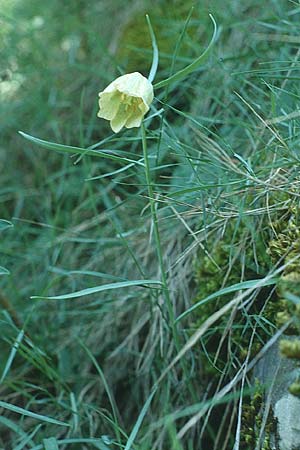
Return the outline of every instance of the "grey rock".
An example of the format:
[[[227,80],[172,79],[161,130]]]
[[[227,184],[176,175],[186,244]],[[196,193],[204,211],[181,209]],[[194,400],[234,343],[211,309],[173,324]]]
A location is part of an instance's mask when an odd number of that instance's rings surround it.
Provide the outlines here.
[[[265,405],[269,404],[272,408],[274,416],[277,421],[277,436],[271,436],[272,448],[275,450],[300,450],[300,399],[290,394],[288,390],[289,387],[299,374],[299,369],[294,361],[280,355],[278,343],[275,343],[264,356],[257,365],[254,371],[254,377],[266,386],[266,396]],[[300,338],[292,336],[283,338],[294,340]]]
[[[278,434],[280,438],[280,450],[300,450],[300,399],[288,393],[289,394],[284,395],[281,399],[277,401],[274,412],[276,417],[278,421]]]

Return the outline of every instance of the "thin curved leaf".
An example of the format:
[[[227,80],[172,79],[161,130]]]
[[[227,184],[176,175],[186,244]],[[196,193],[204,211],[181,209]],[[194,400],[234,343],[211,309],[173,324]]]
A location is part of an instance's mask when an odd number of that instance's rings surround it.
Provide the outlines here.
[[[2,219],[0,219],[0,231],[2,231],[8,228],[14,227],[13,226],[13,225],[10,221]]]
[[[245,289],[255,288],[256,284],[260,288],[264,286],[273,285],[278,282],[278,278],[274,278],[264,281],[263,286],[261,283],[262,280],[260,279],[249,280],[244,282],[238,283],[228,287],[219,290],[200,301],[196,303],[181,314],[177,318],[175,321],[176,324],[178,322],[202,305],[218,297],[234,292]]]
[[[8,275],[10,274],[9,270],[1,266],[0,267],[0,275]]]
[[[53,150],[59,152],[71,154],[73,155],[76,154],[93,156],[105,158],[117,161],[122,163],[126,162],[127,164],[128,162],[143,166],[143,163],[139,161],[130,159],[125,157],[121,157],[113,154],[112,150],[100,150],[86,149],[79,147],[60,144],[49,141],[43,140],[32,136],[19,130],[20,135],[33,143],[49,150]]]
[[[70,425],[67,423],[54,419],[50,417],[34,413],[34,412],[30,411],[6,402],[0,401],[0,407],[11,411],[19,414],[23,415],[42,421],[50,423],[57,425],[65,426],[69,427]]]
[[[213,35],[209,44],[205,50],[195,61],[173,75],[164,80],[159,82],[154,85],[154,89],[161,88],[166,86],[176,81],[183,79],[190,73],[198,69],[208,55],[216,39],[217,33],[217,25],[213,16],[210,13],[209,16],[213,23],[214,28]]]
[[[71,299],[93,294],[104,291],[121,288],[133,286],[140,286],[142,287],[148,285],[161,285],[161,282],[156,280],[132,280],[134,281],[116,282],[118,283],[107,284],[86,289],[67,294],[60,295],[56,296],[31,296],[30,299],[38,299],[59,300],[64,300]]]

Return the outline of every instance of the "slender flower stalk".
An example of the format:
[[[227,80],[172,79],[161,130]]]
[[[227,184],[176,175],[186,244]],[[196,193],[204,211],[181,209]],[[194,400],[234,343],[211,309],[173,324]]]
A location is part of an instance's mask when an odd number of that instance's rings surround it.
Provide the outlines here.
[[[141,123],[142,141],[143,153],[145,168],[145,173],[148,191],[151,213],[153,224],[153,230],[157,253],[161,276],[162,287],[162,291],[164,298],[168,316],[171,331],[177,353],[181,351],[177,325],[175,321],[174,311],[171,299],[167,281],[163,258],[158,222],[153,189],[153,185],[151,177],[150,166],[147,145],[146,130],[143,122]],[[189,373],[184,358],[181,362],[183,372],[186,380],[189,380]],[[191,384],[192,383],[187,383],[188,388],[194,400],[197,400],[196,394]]]
[[[153,186],[151,178],[149,160],[147,148],[147,143],[146,132],[145,128],[144,123],[141,124],[143,153],[145,168],[145,174],[147,183],[148,193],[153,223],[153,227],[154,235],[157,251],[158,260],[161,273],[161,279],[163,286],[163,292],[168,312],[169,320],[173,329],[174,319],[174,312],[170,296],[165,272],[161,246],[160,236],[159,232],[157,215],[155,206],[155,202],[153,190]]]

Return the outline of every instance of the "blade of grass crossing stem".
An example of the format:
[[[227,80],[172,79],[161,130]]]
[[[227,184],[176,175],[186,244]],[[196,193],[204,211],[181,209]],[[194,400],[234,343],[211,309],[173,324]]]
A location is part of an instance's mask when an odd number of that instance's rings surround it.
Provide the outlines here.
[[[76,433],[79,425],[79,417],[77,405],[75,396],[73,392],[71,392],[70,395],[70,400],[72,412],[73,422],[72,432]]]
[[[0,275],[8,275],[10,274],[9,270],[1,266],[0,267]]]
[[[161,287],[162,282],[155,280],[135,280],[133,281],[120,282],[116,283],[103,285],[85,289],[71,293],[55,296],[31,296],[30,299],[41,299],[60,300],[64,300],[76,298],[97,293],[103,291],[111,290],[116,289],[133,286],[139,286],[144,287],[147,285],[160,285]]]
[[[171,66],[170,69],[169,76],[170,78],[173,74],[176,61],[179,51],[181,45],[183,41],[183,39],[185,35],[194,9],[194,6],[192,6],[189,13],[182,31],[176,43],[174,52],[172,58]],[[158,162],[160,157],[160,153],[162,140],[164,120],[166,111],[166,109],[163,109],[163,111],[161,115],[161,119],[159,133],[159,137],[157,145],[156,156],[156,165]],[[169,88],[167,85],[164,95],[164,103],[167,103],[167,101],[169,93]]]
[[[131,163],[127,165],[111,172],[106,173],[101,175],[89,178],[86,178],[85,181],[93,181],[109,177],[112,177],[120,173],[124,172],[134,166],[134,163]]]
[[[7,374],[10,369],[11,366],[14,359],[19,346],[22,340],[24,335],[24,331],[22,330],[21,330],[18,335],[14,343],[9,355],[7,362],[5,366],[0,380],[0,384],[2,383]]]
[[[0,407],[1,407],[10,411],[36,419],[45,422],[51,423],[56,425],[65,426],[69,427],[70,425],[67,423],[54,419],[50,417],[34,413],[34,412],[29,411],[22,408],[8,403],[3,401],[0,401]]]
[[[23,429],[16,424],[16,423],[9,419],[3,416],[0,416],[0,425],[2,426],[1,428],[5,427],[12,431],[16,434],[21,438],[22,438],[22,442],[26,440],[28,436],[23,430]],[[30,442],[31,447],[33,447],[35,442],[31,441]]]
[[[34,446],[32,439],[37,432],[38,432],[42,425],[43,424],[40,424],[28,435],[15,447],[14,446],[14,450],[22,450],[30,443],[32,449],[33,444]]]
[[[181,314],[177,318],[175,321],[176,324],[178,322],[188,315],[193,311],[205,303],[223,295],[224,295],[241,290],[246,289],[250,289],[258,285],[260,289],[262,287],[276,284],[278,282],[278,278],[271,278],[273,279],[266,280],[262,286],[258,284],[262,281],[260,279],[250,280],[244,282],[238,283],[228,287],[222,289],[208,296],[202,300],[196,303]]]
[[[10,222],[6,220],[2,219],[0,219],[0,231],[2,231],[8,228],[14,227],[12,226],[14,225]]]
[[[183,28],[176,43],[175,49],[173,54],[172,59],[170,71],[170,76],[169,74],[170,78],[173,74],[175,64],[179,51],[180,47],[182,43],[188,27],[190,20],[194,10],[194,6],[192,6],[190,10],[186,20]]]
[[[195,61],[176,73],[166,79],[159,82],[154,85],[154,89],[162,88],[172,83],[180,80],[185,78],[186,76],[200,67],[204,60],[208,55],[216,39],[217,33],[217,25],[213,16],[210,13],[209,16],[212,21],[214,28],[213,35],[209,44],[205,50]]]
[[[152,400],[156,392],[156,388],[150,395],[145,403],[131,432],[127,442],[124,450],[130,450],[140,428],[143,420],[148,410]]]
[[[152,63],[148,79],[151,83],[154,79],[157,71],[159,59],[159,55],[157,43],[154,31],[153,30],[151,22],[148,14],[146,14],[146,19],[149,29],[149,31],[151,39],[153,52],[153,56]]]
[[[120,238],[127,250],[138,270],[140,274],[140,276],[145,277],[145,274],[142,267],[129,242],[124,235],[122,230],[122,226],[121,222],[118,217],[115,208],[115,204],[113,204],[109,196],[106,191],[104,185],[101,194],[104,203],[107,211],[107,216],[111,222],[115,229],[119,238]]]
[[[88,349],[82,341],[79,338],[77,339],[80,345],[84,350],[87,354],[93,363],[99,375],[110,403],[114,420],[115,422],[115,430],[117,435],[117,439],[120,444],[121,440],[119,430],[118,417],[118,413],[116,403],[114,397],[113,397],[107,382],[105,376],[96,359],[89,349]]]

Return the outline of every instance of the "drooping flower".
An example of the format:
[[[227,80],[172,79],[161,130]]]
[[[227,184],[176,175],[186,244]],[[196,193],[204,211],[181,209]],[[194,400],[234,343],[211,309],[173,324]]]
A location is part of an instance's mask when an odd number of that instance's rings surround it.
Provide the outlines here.
[[[115,133],[119,132],[124,126],[127,128],[139,127],[145,114],[148,112],[150,105],[153,100],[153,87],[150,81],[138,72],[134,72],[119,77],[107,86],[103,91],[99,93],[99,111],[97,116],[110,121],[110,126]]]

